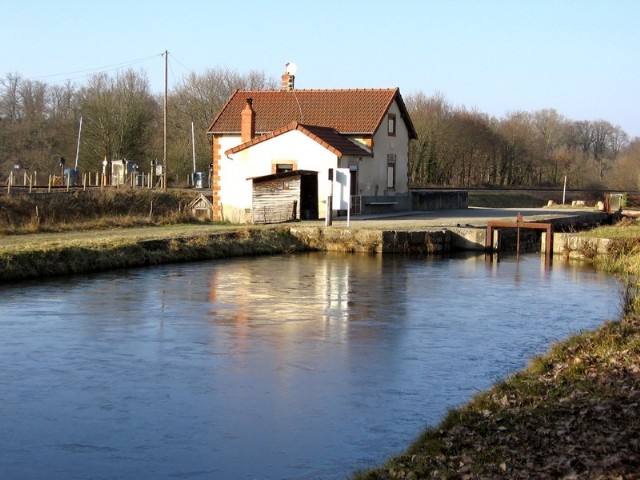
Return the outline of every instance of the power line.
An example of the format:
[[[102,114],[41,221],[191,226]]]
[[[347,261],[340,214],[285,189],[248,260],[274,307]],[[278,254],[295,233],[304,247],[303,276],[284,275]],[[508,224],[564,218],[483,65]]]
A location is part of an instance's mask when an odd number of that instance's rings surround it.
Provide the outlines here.
[[[126,66],[138,64],[149,61],[163,55],[164,53],[154,55],[150,56],[119,63],[100,67],[96,67],[88,69],[74,71],[63,73],[51,74],[32,77],[34,79],[42,79],[56,77],[65,77],[76,76],[73,78],[79,78],[87,75],[91,73],[102,72],[118,69]]]

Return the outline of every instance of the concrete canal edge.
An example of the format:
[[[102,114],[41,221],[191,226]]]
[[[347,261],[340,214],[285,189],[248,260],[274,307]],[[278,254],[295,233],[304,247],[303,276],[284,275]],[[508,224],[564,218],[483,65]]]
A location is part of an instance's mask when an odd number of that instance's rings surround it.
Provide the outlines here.
[[[379,228],[371,227],[363,228],[338,226],[324,227],[295,224],[289,227],[292,234],[314,250],[346,252],[428,254],[443,253],[459,251],[486,251],[487,228],[485,224],[474,226],[461,224],[454,226],[415,228],[385,228],[385,223],[381,222]],[[592,228],[610,221],[610,215],[603,212],[595,211],[576,215],[570,215],[542,220],[546,223],[550,223],[554,232],[553,253],[577,257],[590,240],[581,238],[578,231]],[[546,251],[546,232],[524,230],[520,232],[522,252]],[[501,251],[515,251],[516,233],[512,228],[494,233],[494,246]],[[606,253],[606,241],[601,241],[598,253]]]
[[[86,242],[64,241],[41,247],[0,251],[0,282],[5,282],[164,264],[253,255],[267,255],[311,251],[359,252],[371,254],[398,253],[427,255],[461,251],[484,251],[487,232],[483,226],[458,226],[436,227],[421,226],[419,221],[410,227],[399,227],[391,222],[380,221],[366,227],[322,226],[300,223],[261,227],[240,227],[236,230],[186,235],[175,238],[120,239],[101,242],[97,241]],[[572,232],[606,222],[607,215],[601,212],[586,212],[582,214],[551,219],[555,229]],[[554,237],[565,234],[554,242],[555,253],[584,250],[584,243],[580,244],[575,233],[562,234],[554,233]],[[544,238],[540,239],[540,232],[522,232],[522,242],[530,252],[544,246]],[[501,248],[508,251],[513,245],[514,232],[506,231],[502,235]]]

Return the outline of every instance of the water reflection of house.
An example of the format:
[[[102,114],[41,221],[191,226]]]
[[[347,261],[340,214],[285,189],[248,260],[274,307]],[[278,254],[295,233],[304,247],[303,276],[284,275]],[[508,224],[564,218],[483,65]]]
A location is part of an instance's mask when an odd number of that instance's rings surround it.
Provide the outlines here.
[[[350,171],[351,194],[371,199],[370,204],[385,205],[391,208],[408,207],[408,158],[409,140],[417,137],[399,89],[294,90],[292,74],[284,73],[281,90],[235,91],[208,129],[213,149],[213,205],[214,219],[246,223],[255,222],[254,188],[261,178],[288,172],[313,172],[317,174],[315,184],[301,184],[301,198],[314,197],[316,208],[297,208],[298,219],[305,212],[321,218],[326,215],[325,200],[328,193],[328,169],[344,168]],[[283,190],[278,198],[289,203],[288,211],[293,211],[292,200],[281,197],[290,193]],[[278,203],[272,197],[271,204]]]
[[[298,255],[295,261],[285,260],[274,265],[272,258],[234,261],[232,269],[214,268],[210,273],[209,300],[217,323],[233,326],[244,331],[246,324],[259,325],[266,321],[281,324],[286,332],[303,334],[307,332],[311,335],[319,333],[318,326],[322,324],[326,334],[336,337],[348,336],[349,322],[373,322],[373,329],[363,328],[359,330],[359,335],[376,335],[375,323],[392,312],[401,312],[406,301],[403,295],[398,294],[384,302],[380,302],[378,297],[372,297],[370,292],[388,291],[398,287],[398,278],[394,273],[398,260],[392,256],[349,256],[348,261],[338,254],[321,255]],[[283,343],[290,340],[282,337]]]

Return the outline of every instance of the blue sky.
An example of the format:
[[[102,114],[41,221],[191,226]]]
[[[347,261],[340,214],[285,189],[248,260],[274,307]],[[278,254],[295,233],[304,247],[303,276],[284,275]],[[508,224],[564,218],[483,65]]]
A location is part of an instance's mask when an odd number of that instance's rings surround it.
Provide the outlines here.
[[[155,92],[163,91],[164,63],[160,53],[169,50],[169,88],[190,71],[200,73],[210,68],[229,68],[243,73],[257,69],[278,80],[287,62],[297,63],[296,88],[376,88],[399,87],[404,96],[421,91],[427,95],[442,94],[451,104],[477,110],[500,118],[513,111],[552,108],[571,120],[606,120],[623,128],[631,137],[640,136],[640,0],[325,0],[321,1],[249,0],[115,0],[100,3],[86,0],[31,1],[0,0],[0,78],[12,73],[51,84],[71,79],[80,85],[97,70],[115,74],[118,68],[132,68],[145,71]]]

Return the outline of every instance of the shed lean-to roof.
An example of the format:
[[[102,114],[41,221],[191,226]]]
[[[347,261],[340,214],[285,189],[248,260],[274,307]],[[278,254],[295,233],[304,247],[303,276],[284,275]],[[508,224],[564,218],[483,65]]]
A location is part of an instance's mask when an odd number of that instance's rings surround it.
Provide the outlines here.
[[[247,178],[247,180],[251,180],[255,183],[260,183],[280,179],[294,177],[300,177],[310,175],[318,175],[318,172],[314,171],[306,170],[292,170],[290,171],[282,172],[278,172],[278,173]]]
[[[371,151],[364,146],[359,144],[345,136],[340,134],[334,128],[311,125],[303,125],[294,121],[281,128],[254,138],[244,143],[225,151],[225,154],[230,155],[288,132],[296,130],[301,132],[309,137],[339,157],[344,155],[361,156],[371,156]]]
[[[418,138],[398,88],[390,89],[303,90],[259,90],[255,91],[239,90],[235,91],[208,129],[208,133],[216,135],[223,134],[238,134],[241,130],[241,112],[249,98],[253,99],[252,106],[255,112],[255,133],[259,135],[274,131],[294,121],[304,125],[313,125],[332,128],[342,134],[362,135],[373,135],[385,119],[389,108],[395,99],[409,131],[409,138]]]

